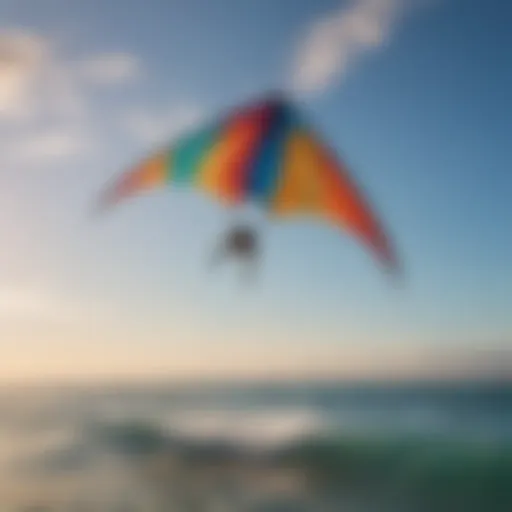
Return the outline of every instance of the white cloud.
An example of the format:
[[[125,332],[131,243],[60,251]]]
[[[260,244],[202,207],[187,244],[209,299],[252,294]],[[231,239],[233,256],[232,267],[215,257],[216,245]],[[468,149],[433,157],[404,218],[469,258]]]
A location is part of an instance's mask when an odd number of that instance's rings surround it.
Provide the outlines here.
[[[15,116],[25,113],[30,106],[35,83],[50,60],[50,49],[47,41],[35,35],[19,31],[10,31],[0,35],[0,115]]]
[[[79,131],[72,131],[61,129],[51,129],[32,134],[18,140],[11,148],[11,153],[18,163],[30,164],[37,163],[44,163],[53,160],[66,158],[80,154],[87,148],[88,140],[86,136]]]
[[[122,121],[123,127],[127,133],[143,144],[157,145],[162,143],[193,127],[197,124],[204,118],[205,112],[198,105],[189,104],[156,112],[141,108],[132,110],[125,115]]]
[[[85,149],[89,149],[94,137],[94,108],[97,104],[96,86],[114,86],[134,80],[141,72],[139,61],[132,55],[125,53],[105,53],[82,59],[73,58],[67,54],[64,46],[29,30],[19,29],[0,30],[0,128],[2,135],[0,142],[0,165],[34,165],[52,163],[82,153]]]
[[[0,35],[0,119],[6,120],[31,121],[42,116],[57,116],[64,117],[77,116],[84,113],[86,101],[80,84],[73,75],[66,60],[60,55],[55,46],[51,41],[31,32],[16,30],[10,30]]]
[[[313,24],[299,48],[292,75],[292,88],[299,93],[306,93],[319,91],[329,86],[333,81],[341,79],[354,61],[369,51],[380,47],[387,42],[398,19],[402,15],[405,4],[404,0],[352,0],[350,4]]]
[[[63,47],[46,38],[26,30],[7,30],[0,34],[0,120],[32,120],[45,116],[56,116],[60,118],[82,117],[86,114],[90,101],[90,85],[114,85],[130,81],[140,74],[140,64],[134,56],[124,53],[105,53],[81,60],[73,59],[65,53]]]
[[[140,62],[132,55],[124,53],[111,53],[109,54],[103,54],[86,60],[80,64],[79,69],[83,77],[87,80],[100,85],[110,85],[122,83],[133,80],[141,75]]]

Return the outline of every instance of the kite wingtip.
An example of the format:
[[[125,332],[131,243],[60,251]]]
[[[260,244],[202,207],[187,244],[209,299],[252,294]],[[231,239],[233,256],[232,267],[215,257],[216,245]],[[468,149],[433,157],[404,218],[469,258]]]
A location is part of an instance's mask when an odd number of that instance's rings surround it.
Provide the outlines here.
[[[113,202],[107,196],[103,195],[95,202],[90,209],[89,213],[90,217],[94,219],[98,218],[106,213],[110,208]]]
[[[380,261],[381,267],[388,278],[393,284],[403,283],[405,278],[404,270],[401,259],[397,253],[396,246],[384,232],[381,227],[378,232],[378,236],[376,238],[376,242],[373,247],[378,260]]]
[[[403,266],[399,260],[395,258],[391,259],[387,259],[383,265],[383,270],[388,280],[393,286],[402,288],[405,283],[406,279],[406,275]]]

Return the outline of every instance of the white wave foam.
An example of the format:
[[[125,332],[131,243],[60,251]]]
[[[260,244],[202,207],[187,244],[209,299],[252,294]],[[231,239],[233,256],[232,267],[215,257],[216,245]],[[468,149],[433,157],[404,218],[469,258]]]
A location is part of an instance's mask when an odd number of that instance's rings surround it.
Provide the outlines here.
[[[244,446],[260,448],[271,448],[295,441],[309,435],[317,434],[326,428],[325,418],[313,411],[305,409],[283,410],[268,409],[258,410],[221,410],[217,409],[207,410],[203,409],[183,412],[168,419],[166,425],[173,433],[189,438],[200,440],[214,440],[234,443]]]

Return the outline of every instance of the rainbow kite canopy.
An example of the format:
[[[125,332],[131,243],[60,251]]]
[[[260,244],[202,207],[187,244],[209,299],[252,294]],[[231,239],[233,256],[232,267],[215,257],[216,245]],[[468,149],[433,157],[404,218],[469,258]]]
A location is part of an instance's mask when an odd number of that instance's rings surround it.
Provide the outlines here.
[[[235,205],[245,202],[257,202],[273,216],[314,215],[350,231],[368,246],[387,268],[396,267],[396,261],[386,237],[376,218],[349,177],[348,171],[303,121],[292,104],[279,97],[271,97],[234,109],[222,118],[183,137],[165,149],[156,152],[117,179],[102,197],[101,205],[105,207],[114,204],[127,197],[167,185],[192,186],[202,190],[228,205]]]

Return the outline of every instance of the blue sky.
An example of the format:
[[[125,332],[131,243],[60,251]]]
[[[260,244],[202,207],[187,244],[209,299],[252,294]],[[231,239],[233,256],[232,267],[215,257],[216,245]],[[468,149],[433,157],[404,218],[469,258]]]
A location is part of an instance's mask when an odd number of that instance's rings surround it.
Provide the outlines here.
[[[0,202],[3,211],[0,227],[0,342],[2,375],[15,378],[73,376],[166,374],[171,376],[297,374],[358,376],[435,374],[443,360],[451,372],[509,350],[512,339],[512,276],[509,271],[512,258],[512,177],[506,136],[510,133],[511,105],[507,101],[512,70],[506,60],[512,37],[505,21],[510,7],[500,0],[336,1],[164,0],[111,2],[70,0],[0,1]],[[103,184],[136,158],[229,105],[277,86],[291,91],[334,147],[341,151],[383,217],[398,247],[408,277],[400,288],[392,288],[360,246],[342,233],[308,221],[272,225],[261,220],[266,254],[258,284],[251,289],[241,288],[231,267],[209,276],[205,263],[215,239],[231,218],[220,206],[194,193],[167,190],[129,202],[104,219],[90,219],[89,209]]]

